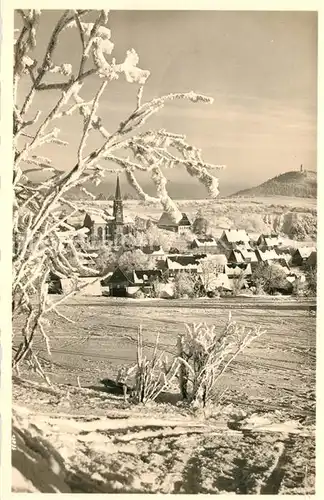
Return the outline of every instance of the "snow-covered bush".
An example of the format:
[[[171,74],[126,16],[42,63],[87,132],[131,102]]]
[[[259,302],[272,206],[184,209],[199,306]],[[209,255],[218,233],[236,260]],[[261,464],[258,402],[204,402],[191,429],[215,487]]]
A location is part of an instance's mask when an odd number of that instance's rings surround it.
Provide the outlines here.
[[[143,335],[142,328],[139,326],[137,338],[137,354],[136,363],[127,369],[124,369],[125,375],[123,382],[125,385],[131,381],[132,389],[132,402],[145,404],[149,402],[155,401],[160,394],[170,388],[177,374],[179,366],[179,362],[176,357],[170,364],[164,352],[159,351],[159,334],[157,335],[152,355],[149,359],[144,353]]]
[[[186,333],[178,336],[178,357],[181,363],[179,371],[179,378],[180,390],[182,397],[195,405],[204,407],[214,399],[217,389],[218,383],[220,378],[239,353],[243,351],[250,343],[261,336],[265,331],[258,326],[254,326],[248,329],[239,325],[230,317],[224,329],[220,332],[216,325],[209,326],[205,323],[194,324],[190,325],[186,324]]]

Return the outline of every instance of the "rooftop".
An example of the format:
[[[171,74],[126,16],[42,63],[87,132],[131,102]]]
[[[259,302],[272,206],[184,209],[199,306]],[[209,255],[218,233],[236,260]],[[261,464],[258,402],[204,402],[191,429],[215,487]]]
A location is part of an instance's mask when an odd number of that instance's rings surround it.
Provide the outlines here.
[[[232,243],[237,242],[249,242],[250,239],[248,235],[245,230],[229,229],[224,231],[222,236],[226,236],[228,241]]]
[[[314,251],[316,254],[316,248],[314,247],[301,247],[297,249],[297,250],[302,258],[308,258]]]
[[[180,218],[176,221],[175,221],[169,213],[164,211],[161,216],[158,222],[158,225],[162,225],[169,226],[177,227],[181,225],[184,226],[189,226],[192,224],[191,223],[186,213],[182,213]]]
[[[196,238],[193,240],[193,244],[196,244],[197,247],[202,246],[217,246],[217,244],[216,240],[212,237],[207,237],[205,238]]]

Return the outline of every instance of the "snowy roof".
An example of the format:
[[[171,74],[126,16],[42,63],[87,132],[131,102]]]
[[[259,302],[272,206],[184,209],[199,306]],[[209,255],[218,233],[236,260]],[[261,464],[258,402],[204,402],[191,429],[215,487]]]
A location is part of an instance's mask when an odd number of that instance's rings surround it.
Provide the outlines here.
[[[226,236],[228,241],[232,243],[243,241],[244,242],[248,242],[250,239],[248,235],[245,230],[229,229],[224,231],[222,236],[224,235]]]
[[[262,239],[263,239],[266,245],[269,246],[277,246],[281,244],[281,238],[275,233],[269,234],[269,233],[267,234],[261,234],[258,239],[258,241]]]
[[[259,249],[257,249],[256,252],[259,256],[262,262],[263,261],[275,260],[279,259],[279,257],[275,250],[268,250],[262,251]]]
[[[89,214],[92,221],[93,222],[96,224],[106,224],[107,221],[101,215],[94,213],[90,213],[92,214]]]
[[[307,258],[314,252],[316,252],[316,248],[314,247],[301,247],[296,251],[299,251],[300,256],[303,258]]]
[[[217,243],[215,239],[210,237],[211,238],[195,238],[193,241],[194,244],[198,247],[217,246]]]
[[[243,263],[244,261],[244,259],[241,251],[239,250],[232,250],[231,254],[233,254],[235,258],[238,263]]]
[[[265,236],[265,244],[270,247],[271,246],[278,246],[280,244],[280,240],[278,236]]]
[[[243,273],[245,275],[251,275],[252,273],[251,264],[246,264],[242,266],[237,266],[231,267],[233,266],[227,265],[225,268],[225,273],[230,277],[234,277],[239,276]]]
[[[241,249],[240,252],[245,260],[249,260],[252,262],[257,262],[258,260],[255,251],[254,251],[251,249]]]
[[[167,257],[166,262],[168,269],[176,270],[177,269],[198,269],[200,265],[199,259],[198,259],[194,256],[186,255],[182,255],[184,256],[174,256],[176,257],[171,256]]]

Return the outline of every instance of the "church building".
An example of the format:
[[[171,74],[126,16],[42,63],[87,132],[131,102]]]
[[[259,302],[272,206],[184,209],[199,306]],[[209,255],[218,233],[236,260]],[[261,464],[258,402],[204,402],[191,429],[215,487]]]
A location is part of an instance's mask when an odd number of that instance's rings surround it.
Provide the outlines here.
[[[111,241],[118,245],[121,236],[129,231],[129,224],[125,224],[123,209],[123,203],[120,186],[119,176],[117,176],[117,180],[115,193],[115,197],[113,203],[113,212],[112,216],[107,213],[100,214],[90,213],[86,214],[83,225],[89,229],[89,237],[92,243],[103,243]]]

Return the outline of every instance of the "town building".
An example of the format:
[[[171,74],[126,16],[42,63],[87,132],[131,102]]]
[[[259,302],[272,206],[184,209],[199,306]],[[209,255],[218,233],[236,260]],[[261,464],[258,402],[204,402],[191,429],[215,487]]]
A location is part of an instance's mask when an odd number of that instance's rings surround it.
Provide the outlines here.
[[[250,248],[250,238],[248,234],[247,234],[245,230],[229,229],[228,230],[224,230],[219,240],[220,244],[227,249],[246,248]]]
[[[288,264],[290,264],[292,257],[292,255],[288,248],[280,247],[276,248],[275,249],[275,250],[277,254],[280,259],[284,259],[287,263]]]
[[[201,285],[201,290],[204,294],[208,294],[216,291],[222,292],[223,291],[232,291],[232,285],[230,279],[227,274],[223,273],[204,273],[199,276],[197,281],[197,285]]]
[[[201,266],[200,261],[208,256],[205,254],[200,254],[198,255],[168,255],[166,259],[157,263],[159,269],[163,271],[168,277],[173,277],[180,272],[184,272],[197,273],[201,271]]]
[[[195,253],[199,252],[208,253],[216,253],[220,250],[219,249],[217,242],[214,237],[196,237],[192,242],[190,246],[193,252]]]
[[[139,292],[149,294],[153,287],[155,281],[162,282],[163,280],[163,274],[161,270],[140,270],[124,271],[118,267],[117,267],[110,277],[101,281],[101,285],[106,288],[109,287],[110,295],[116,297],[130,297],[134,296]]]
[[[85,215],[83,226],[89,229],[89,237],[90,241],[96,244],[100,243],[103,244],[106,242],[111,241],[118,245],[122,235],[127,233],[130,231],[130,227],[129,223],[125,223],[123,204],[123,200],[121,194],[119,176],[117,176],[115,195],[113,202],[113,214],[111,215],[105,212],[96,213],[95,210]]]
[[[224,271],[227,276],[232,279],[240,277],[242,274],[245,278],[252,275],[252,264],[248,264],[242,263],[238,264],[228,263],[225,267]]]
[[[293,254],[292,256],[291,263],[293,266],[301,266],[305,264],[310,257],[312,253],[316,252],[316,248],[314,247],[310,247],[304,246],[306,247],[301,247],[297,249],[296,250]]]
[[[167,212],[163,212],[157,224],[157,228],[165,230],[175,232],[179,234],[184,234],[188,233],[191,229],[192,224],[188,217],[186,213],[182,213],[181,218],[177,222],[172,219],[171,215]]]
[[[268,250],[274,249],[282,245],[282,241],[280,237],[275,233],[270,233],[272,234],[261,234],[258,239],[256,243],[257,246],[262,248],[263,249],[270,249]]]
[[[257,257],[258,262],[267,262],[270,264],[274,262],[279,261],[281,257],[278,254],[275,250],[276,249],[262,251],[259,247],[255,251],[255,253]]]
[[[249,248],[247,249],[243,248],[239,250],[231,250],[231,251],[228,258],[228,262],[231,263],[237,263],[235,264],[243,263],[247,263],[258,262],[258,259],[255,251]]]

